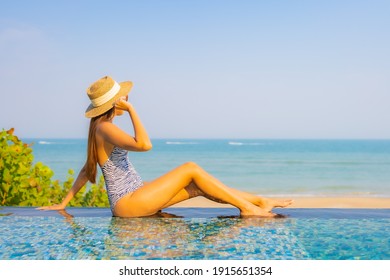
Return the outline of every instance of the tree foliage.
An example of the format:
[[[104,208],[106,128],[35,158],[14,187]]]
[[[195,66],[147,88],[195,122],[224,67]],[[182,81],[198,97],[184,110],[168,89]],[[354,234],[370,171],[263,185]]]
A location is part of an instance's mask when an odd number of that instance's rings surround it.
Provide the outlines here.
[[[74,179],[73,175],[74,171],[69,168],[67,179],[62,183],[58,180],[53,180],[54,171],[41,162],[34,163],[32,144],[24,144],[18,137],[14,135],[14,128],[7,131],[3,129],[0,133],[0,206],[40,206],[60,203],[72,186]],[[104,178],[101,176],[98,183],[83,187],[77,195],[70,202],[68,206],[108,207],[109,203],[104,185]]]

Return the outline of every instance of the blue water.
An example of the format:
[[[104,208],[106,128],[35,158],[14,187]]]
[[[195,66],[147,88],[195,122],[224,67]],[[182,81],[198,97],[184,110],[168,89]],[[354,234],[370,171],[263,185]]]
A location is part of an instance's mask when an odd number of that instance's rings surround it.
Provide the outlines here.
[[[206,170],[229,186],[259,194],[281,196],[333,196],[365,196],[390,197],[390,140],[282,140],[260,139],[231,140],[227,139],[211,140],[188,139],[182,140],[158,139],[153,141],[153,149],[146,153],[130,153],[129,157],[145,181],[150,181],[177,166],[187,161],[195,161]],[[54,178],[62,180],[66,178],[67,170],[71,168],[78,172],[85,160],[86,154],[86,139],[23,139],[28,143],[33,143],[35,161],[41,161],[51,167],[55,172]]]
[[[103,209],[85,208],[69,208],[64,216],[54,211],[44,212],[28,208],[6,207],[0,210],[0,260],[42,260],[54,259],[68,260],[91,259],[203,259],[212,260],[216,259],[293,260],[337,260],[341,259],[360,260],[390,260],[390,211],[386,209],[277,209],[287,217],[279,219],[242,219],[237,217],[238,213],[237,209],[194,209],[172,208],[166,210],[163,217],[139,218],[135,219],[113,218],[108,208]]]

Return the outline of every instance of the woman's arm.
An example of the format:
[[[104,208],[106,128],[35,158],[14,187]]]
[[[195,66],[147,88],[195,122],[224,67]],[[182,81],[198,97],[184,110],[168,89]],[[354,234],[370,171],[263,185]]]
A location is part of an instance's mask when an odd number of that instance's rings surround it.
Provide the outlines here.
[[[115,108],[120,110],[127,111],[132,121],[134,132],[134,137],[129,135],[125,132],[112,123],[108,122],[101,123],[97,129],[97,133],[102,136],[104,140],[116,146],[127,150],[136,151],[147,151],[151,149],[152,145],[149,137],[147,132],[140,119],[134,107],[123,98],[120,99],[115,102]]]
[[[88,180],[85,170],[86,170],[85,165],[80,171],[78,176],[73,185],[66,196],[60,204],[57,204],[49,206],[45,206],[37,208],[39,210],[63,210],[69,202],[80,190],[87,182]]]
[[[132,120],[135,136],[135,142],[140,143],[141,148],[146,151],[151,149],[152,148],[152,144],[149,137],[147,132],[134,108],[130,103],[126,102],[128,105],[128,110],[130,117]]]

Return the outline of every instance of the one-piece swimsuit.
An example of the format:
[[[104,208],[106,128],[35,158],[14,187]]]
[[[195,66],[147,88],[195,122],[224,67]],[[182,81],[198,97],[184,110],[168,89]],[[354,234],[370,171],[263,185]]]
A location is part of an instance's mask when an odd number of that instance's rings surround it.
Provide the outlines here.
[[[128,151],[118,147],[114,147],[113,151],[108,159],[101,168],[104,177],[109,201],[112,213],[116,204],[121,198],[127,194],[136,190],[142,186],[143,182],[140,176],[137,172],[128,158]]]

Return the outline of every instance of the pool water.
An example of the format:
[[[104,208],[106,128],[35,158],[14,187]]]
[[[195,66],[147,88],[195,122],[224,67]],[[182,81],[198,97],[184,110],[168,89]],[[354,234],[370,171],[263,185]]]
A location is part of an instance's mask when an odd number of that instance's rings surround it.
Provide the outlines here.
[[[0,260],[37,260],[122,259],[203,259],[212,260],[216,259],[295,260],[306,259],[331,260],[348,259],[381,260],[390,260],[390,209],[283,209],[277,210],[285,218],[271,219],[240,219],[235,208],[170,208],[157,217],[128,219],[111,217],[109,209],[87,208],[73,208],[61,213],[51,211],[45,212],[35,210],[31,208],[3,207],[0,211]]]

